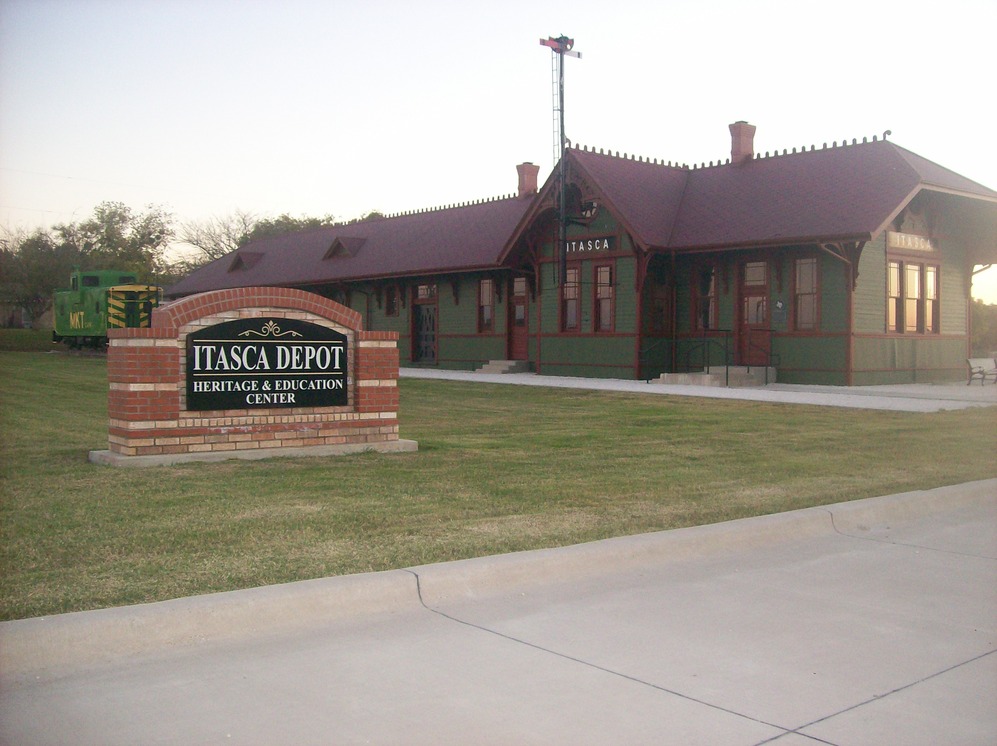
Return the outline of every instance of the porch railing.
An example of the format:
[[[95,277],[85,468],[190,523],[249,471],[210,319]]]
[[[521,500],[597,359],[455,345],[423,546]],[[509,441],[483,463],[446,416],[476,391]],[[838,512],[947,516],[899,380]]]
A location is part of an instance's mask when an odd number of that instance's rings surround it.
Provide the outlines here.
[[[650,383],[651,379],[657,376],[649,373],[649,367],[650,353],[665,343],[671,343],[671,338],[663,338],[642,349],[638,359],[640,371],[644,374],[643,377],[646,383]]]
[[[693,357],[698,354],[698,362],[695,366],[704,370],[708,369],[714,365],[713,356],[715,349],[719,352],[722,362],[716,364],[722,364],[728,372],[725,375],[725,385],[729,385],[729,369],[731,361],[730,341],[732,330],[726,329],[718,329],[713,331],[723,333],[723,342],[715,338],[706,338],[686,349],[684,359],[684,372],[691,372],[694,367]]]
[[[765,385],[769,384],[768,375],[770,368],[777,367],[781,364],[781,360],[780,356],[772,351],[772,335],[775,330],[771,329],[753,328],[749,328],[747,332],[746,341],[746,346],[748,351],[747,360],[756,359],[752,352],[760,353],[760,356],[765,360],[764,367],[764,375]],[[752,332],[765,332],[768,343],[767,345],[758,344],[752,340]],[[753,366],[749,364],[746,366],[749,373]],[[753,367],[758,367],[757,364]]]
[[[734,364],[731,343],[732,329],[716,329],[709,331],[723,334],[722,340],[714,337],[702,339],[686,348],[682,357],[683,363],[680,372],[688,373],[694,370],[706,370],[716,365],[723,365],[725,369],[725,385],[729,385],[729,368]],[[746,357],[750,360],[760,358],[764,359],[765,383],[768,384],[769,369],[777,367],[782,363],[779,354],[772,351],[771,336],[776,330],[770,329],[749,329],[745,339]],[[651,352],[664,343],[670,343],[671,339],[662,339],[643,349],[639,357],[639,363],[644,374],[643,379],[649,383],[655,376],[649,374],[647,365]],[[766,333],[767,345],[752,339],[752,331]],[[753,367],[758,368],[758,363],[745,365],[749,373]]]

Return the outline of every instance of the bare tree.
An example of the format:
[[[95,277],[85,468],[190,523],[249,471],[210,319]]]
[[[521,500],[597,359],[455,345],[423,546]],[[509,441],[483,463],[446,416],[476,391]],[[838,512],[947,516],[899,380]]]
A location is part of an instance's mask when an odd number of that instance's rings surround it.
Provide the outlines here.
[[[238,210],[227,216],[199,222],[188,222],[181,225],[178,235],[180,241],[195,248],[199,254],[190,261],[192,268],[224,256],[242,245],[260,221],[253,213]]]

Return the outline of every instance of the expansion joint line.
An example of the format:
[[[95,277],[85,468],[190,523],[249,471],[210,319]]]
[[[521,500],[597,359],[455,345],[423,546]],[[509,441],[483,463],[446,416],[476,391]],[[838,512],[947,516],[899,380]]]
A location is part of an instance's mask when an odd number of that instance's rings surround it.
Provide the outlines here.
[[[991,650],[941,670],[882,694],[875,695],[863,701],[805,724],[785,734],[780,735],[756,745],[759,746],[776,741],[784,735],[795,734],[813,738],[799,731],[808,728],[896,694],[921,684],[965,666],[976,662],[995,654],[997,650]]]
[[[793,729],[765,721],[730,709],[638,678],[564,653],[559,652],[478,624],[461,619],[434,608],[425,603],[421,589],[421,580],[418,574],[410,569],[405,569],[415,577],[419,603],[429,612],[461,625],[472,628],[565,660],[644,686],[693,702],[730,715],[783,731],[778,737],[794,732]]]
[[[843,537],[878,543],[900,546],[938,553],[988,560],[997,560],[997,557],[993,557],[985,555],[942,549],[923,545],[904,542],[870,536],[863,536],[848,532],[838,527],[835,521],[835,514],[830,510],[824,508],[823,510],[829,514],[834,532]]]

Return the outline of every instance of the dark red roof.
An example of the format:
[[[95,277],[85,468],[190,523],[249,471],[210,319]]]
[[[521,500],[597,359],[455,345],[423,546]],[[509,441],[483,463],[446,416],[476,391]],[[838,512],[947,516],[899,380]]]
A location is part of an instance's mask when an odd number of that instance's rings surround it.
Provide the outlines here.
[[[749,160],[741,165],[726,164],[699,168],[676,167],[575,149],[568,151],[569,168],[575,168],[600,191],[610,208],[644,248],[681,250],[795,243],[852,238],[867,240],[882,231],[919,190],[925,189],[956,193],[997,203],[997,193],[885,140]]]
[[[383,277],[423,275],[497,267],[504,248],[532,201],[530,195],[522,198],[511,197],[460,206],[313,229],[254,241],[190,274],[166,292],[173,297],[223,288],[250,286],[298,286]]]
[[[574,148],[565,155],[568,172],[589,183],[600,199],[643,249],[680,251],[870,239],[883,231],[920,190],[940,191],[987,205],[986,225],[997,222],[997,193],[883,139],[866,143],[819,149],[700,168],[677,167]],[[442,274],[500,267],[529,223],[546,207],[557,181],[551,176],[537,197],[515,197],[322,228],[255,241],[199,269],[167,291],[173,297],[211,290],[252,285],[298,286],[391,277]]]

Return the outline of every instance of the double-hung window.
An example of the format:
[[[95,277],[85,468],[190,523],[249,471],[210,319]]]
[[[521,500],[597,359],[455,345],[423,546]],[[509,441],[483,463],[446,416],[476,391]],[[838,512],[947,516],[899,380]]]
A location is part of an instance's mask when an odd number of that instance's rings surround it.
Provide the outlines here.
[[[716,308],[717,304],[716,269],[712,263],[700,267],[694,272],[693,283],[695,322],[696,330],[706,330],[716,328],[717,322]]]
[[[614,325],[614,298],[613,265],[596,265],[595,270],[595,300],[594,307],[595,315],[594,322],[595,332],[612,332]]]
[[[923,298],[922,289],[923,265],[905,262],[904,269],[903,295],[904,301],[904,323],[903,332],[908,333],[915,333],[923,331]]]
[[[938,331],[939,318],[938,291],[938,267],[933,265],[925,265],[924,276],[924,331],[927,333],[934,333]]]
[[[479,285],[478,312],[478,331],[482,333],[490,332],[494,331],[494,317],[495,303],[494,280],[488,278],[480,280]]]
[[[809,331],[817,329],[819,301],[818,290],[818,261],[816,257],[808,257],[795,260],[794,275],[794,292],[793,325],[796,331]]]
[[[578,331],[580,327],[580,271],[578,266],[565,268],[565,280],[561,289],[561,327],[563,331]]]
[[[887,299],[886,328],[888,332],[912,334],[939,332],[939,268],[935,265],[900,259],[889,259],[887,266]]]

